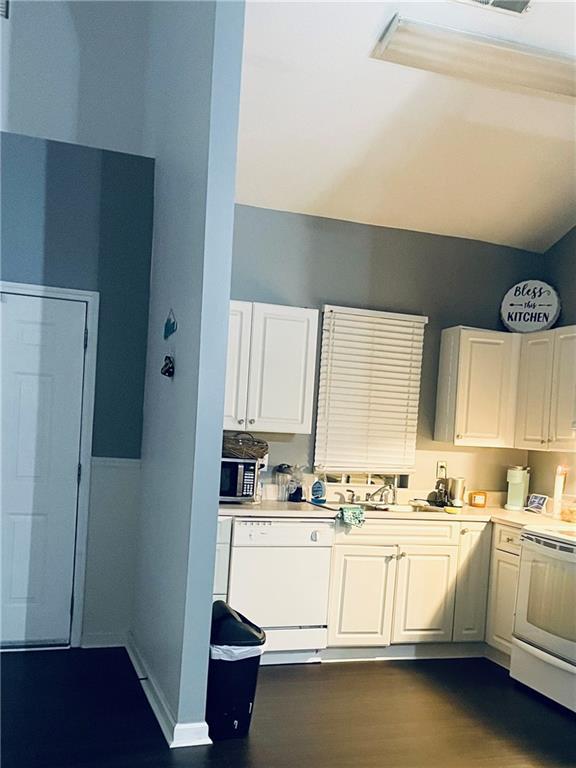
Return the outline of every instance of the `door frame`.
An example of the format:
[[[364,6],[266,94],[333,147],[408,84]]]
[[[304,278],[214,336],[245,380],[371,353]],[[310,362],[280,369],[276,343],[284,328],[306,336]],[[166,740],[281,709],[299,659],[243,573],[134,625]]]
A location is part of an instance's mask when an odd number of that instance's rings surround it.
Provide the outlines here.
[[[41,298],[49,298],[80,302],[86,304],[86,327],[88,332],[86,349],[85,347],[79,460],[82,466],[80,482],[78,486],[73,586],[72,591],[73,604],[70,634],[70,646],[77,647],[81,645],[84,605],[91,471],[93,421],[94,415],[96,363],[98,336],[99,292],[4,281],[0,281],[0,293],[9,293]]]

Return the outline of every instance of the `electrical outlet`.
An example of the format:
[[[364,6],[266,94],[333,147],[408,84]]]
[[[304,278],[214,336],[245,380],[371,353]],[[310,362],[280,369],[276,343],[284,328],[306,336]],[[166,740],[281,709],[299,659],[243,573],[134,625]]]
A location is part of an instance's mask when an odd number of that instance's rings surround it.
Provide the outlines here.
[[[445,479],[447,476],[447,461],[438,461],[436,467],[436,479]]]

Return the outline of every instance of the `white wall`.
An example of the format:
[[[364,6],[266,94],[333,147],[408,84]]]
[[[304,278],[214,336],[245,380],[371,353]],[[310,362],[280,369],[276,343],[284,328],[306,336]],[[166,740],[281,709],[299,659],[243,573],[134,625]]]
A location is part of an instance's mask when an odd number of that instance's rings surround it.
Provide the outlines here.
[[[138,545],[132,637],[172,724],[203,722],[218,499],[218,484],[231,262],[236,145],[244,8],[243,2],[40,2],[12,3],[10,20],[2,24],[2,128],[8,131],[156,157],[154,231],[142,459],[143,490],[138,518]],[[164,320],[172,307],[180,326],[168,344],[162,338]],[[165,353],[175,354],[176,374],[172,381],[160,376],[160,367]],[[104,545],[99,521],[92,521],[93,545],[98,549]],[[107,592],[110,585],[95,586],[91,571],[91,598]],[[92,598],[86,626],[97,620]]]
[[[145,92],[148,51],[148,17],[152,3],[86,0],[75,2],[32,0],[11,3],[9,20],[0,25],[2,38],[1,79],[2,90],[1,105],[2,130],[50,139],[137,154],[147,154],[143,146],[146,108]]]
[[[216,535],[221,428],[223,409],[228,308],[231,263],[236,141],[244,9],[242,3],[159,3],[153,5],[150,14],[149,107],[146,143],[156,160],[156,175],[150,316],[142,454],[143,493],[139,521],[139,544],[132,637],[152,679],[161,692],[170,718],[181,723],[198,723],[204,720],[212,582]],[[164,321],[171,307],[178,322],[178,332],[165,343],[162,334]],[[161,376],[159,371],[165,353],[175,356],[176,373],[172,381]]]
[[[544,494],[552,497],[554,488],[555,476],[556,469],[558,465],[568,466],[569,470],[566,480],[565,493],[570,494],[576,494],[576,455],[572,453],[549,452],[539,451],[530,451],[529,456],[528,463],[531,468],[531,477],[530,488],[531,492]]]
[[[135,536],[140,498],[140,461],[135,459],[93,458],[92,463],[84,609],[82,633],[82,643],[83,647],[120,645],[124,644],[129,630],[133,595],[136,546]]]

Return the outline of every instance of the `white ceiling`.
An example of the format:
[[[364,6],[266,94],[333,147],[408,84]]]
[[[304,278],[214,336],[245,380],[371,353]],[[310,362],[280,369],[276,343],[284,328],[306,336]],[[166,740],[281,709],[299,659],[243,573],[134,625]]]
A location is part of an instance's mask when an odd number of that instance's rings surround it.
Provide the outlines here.
[[[413,230],[470,238],[543,252],[576,224],[576,102],[568,98],[496,89],[368,58],[372,47],[393,14],[502,37],[573,55],[576,51],[576,16],[573,1],[535,0],[529,13],[517,16],[449,0],[441,2],[251,2],[247,4],[236,201],[243,204]]]

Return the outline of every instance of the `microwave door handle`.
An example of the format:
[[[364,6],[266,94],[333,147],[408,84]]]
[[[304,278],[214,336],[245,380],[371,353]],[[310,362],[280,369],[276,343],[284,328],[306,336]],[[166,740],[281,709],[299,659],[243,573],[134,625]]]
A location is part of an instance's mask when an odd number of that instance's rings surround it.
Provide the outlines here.
[[[245,468],[243,464],[238,464],[237,482],[236,493],[237,498],[242,496],[244,481],[244,470]]]

